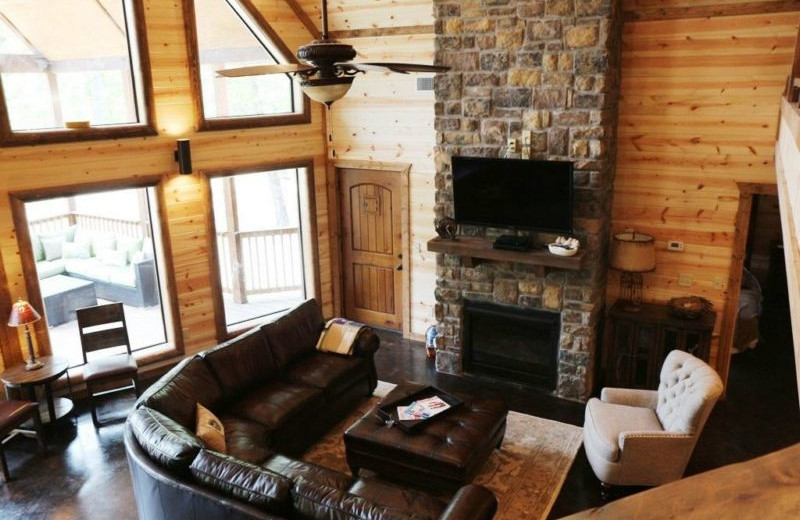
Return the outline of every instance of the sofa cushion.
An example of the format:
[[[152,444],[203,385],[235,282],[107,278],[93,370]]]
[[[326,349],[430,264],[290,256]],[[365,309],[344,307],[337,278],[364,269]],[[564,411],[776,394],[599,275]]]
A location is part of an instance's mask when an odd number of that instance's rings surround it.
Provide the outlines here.
[[[303,478],[310,482],[341,490],[347,490],[352,484],[353,480],[347,475],[315,464],[294,459],[279,454],[278,453],[264,462],[261,466],[271,471],[281,475],[294,481]]]
[[[418,517],[433,520],[439,517],[446,507],[446,503],[430,495],[396,485],[385,483],[376,479],[358,479],[347,491],[353,495],[361,497],[375,504],[379,504],[386,507],[412,513]]]
[[[42,261],[36,263],[37,274],[39,279],[43,279],[58,275],[66,272],[65,267],[65,262],[62,258],[57,260],[51,261],[42,260]]]
[[[121,268],[127,266],[128,260],[127,252],[108,249],[99,250],[98,258],[102,264],[113,267],[119,267]]]
[[[290,509],[289,499],[292,482],[286,478],[258,466],[218,453],[202,450],[190,466],[191,474],[197,481],[221,492],[228,496],[236,498],[272,513],[284,513]]]
[[[269,448],[271,444],[271,435],[268,428],[260,424],[229,415],[223,415],[219,417],[223,425],[225,433],[225,442],[228,454],[236,458],[255,464],[260,464],[275,453]]]
[[[191,431],[159,412],[147,407],[140,407],[130,414],[128,419],[133,433],[142,449],[156,462],[169,469],[178,470],[187,468],[203,446],[199,440]]]
[[[276,376],[278,371],[260,328],[254,328],[228,341],[201,354],[207,362],[220,384],[223,394],[227,397],[233,397],[248,389],[268,383]]]
[[[318,413],[324,404],[322,393],[319,389],[298,385],[283,381],[279,381],[256,389],[249,392],[238,401],[229,407],[229,412],[241,418],[259,423],[274,431],[291,422],[301,421],[308,415]]]
[[[317,352],[313,352],[292,364],[287,371],[287,378],[291,381],[323,390],[327,400],[332,400],[344,393],[347,388],[359,381],[364,381],[368,376],[367,362],[365,358]]]
[[[300,518],[326,520],[330,519],[341,520],[370,520],[374,519],[389,520],[418,520],[431,517],[427,515],[423,517],[418,516],[414,513],[387,507],[374,503],[367,499],[354,495],[342,490],[307,481],[306,479],[301,477],[295,481],[291,491],[293,508]]]
[[[137,406],[148,406],[168,416],[187,428],[194,429],[195,423],[196,402],[212,410],[219,401],[221,396],[219,385],[204,360],[197,356],[182,361],[144,392],[137,402]]]
[[[62,257],[65,259],[88,259],[91,255],[89,246],[85,244],[70,242],[64,242],[62,245]]]
[[[324,325],[324,323],[320,309],[315,299],[309,299],[273,321],[267,323],[262,326],[268,345],[273,354],[274,359],[279,369],[283,370],[294,360],[315,351],[316,344]]]
[[[618,462],[620,455],[619,436],[621,432],[638,431],[663,431],[654,410],[647,408],[636,407],[609,403],[593,398],[586,404],[584,441],[592,444],[593,451],[597,453],[610,462]]]

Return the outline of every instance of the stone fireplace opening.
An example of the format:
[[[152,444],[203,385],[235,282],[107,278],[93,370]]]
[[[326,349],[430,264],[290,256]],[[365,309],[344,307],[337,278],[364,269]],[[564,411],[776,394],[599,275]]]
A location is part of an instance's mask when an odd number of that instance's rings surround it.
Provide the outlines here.
[[[464,371],[471,373],[484,374],[536,385],[551,391],[555,390],[557,381],[559,340],[561,327],[559,313],[505,306],[484,302],[464,301]]]

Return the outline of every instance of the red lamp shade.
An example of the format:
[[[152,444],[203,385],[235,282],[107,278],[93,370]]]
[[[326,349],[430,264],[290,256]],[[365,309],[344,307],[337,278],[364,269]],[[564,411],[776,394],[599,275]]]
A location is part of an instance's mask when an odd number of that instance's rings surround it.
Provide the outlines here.
[[[17,302],[13,304],[8,323],[9,326],[16,327],[32,323],[41,319],[40,314],[28,302],[23,300],[20,298]]]

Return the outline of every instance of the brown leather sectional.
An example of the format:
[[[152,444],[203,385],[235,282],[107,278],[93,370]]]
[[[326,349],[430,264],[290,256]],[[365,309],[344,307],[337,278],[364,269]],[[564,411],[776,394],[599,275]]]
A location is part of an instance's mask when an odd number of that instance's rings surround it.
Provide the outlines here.
[[[181,362],[142,394],[126,424],[125,442],[140,519],[264,519],[295,518],[307,520],[326,519],[430,519],[491,519],[496,509],[496,500],[488,489],[472,485],[461,487],[449,501],[372,478],[355,478],[296,458],[375,389],[377,382],[373,356],[380,342],[371,329],[360,334],[351,357],[315,351],[315,345],[325,323],[315,300],[309,300],[278,318],[253,329],[234,339]],[[198,402],[213,411],[224,425],[227,455],[212,451],[194,434],[195,409]]]

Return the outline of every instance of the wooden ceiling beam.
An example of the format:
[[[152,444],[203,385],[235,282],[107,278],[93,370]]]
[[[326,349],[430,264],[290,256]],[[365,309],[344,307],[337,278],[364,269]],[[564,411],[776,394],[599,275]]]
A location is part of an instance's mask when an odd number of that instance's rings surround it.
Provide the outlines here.
[[[626,22],[635,21],[648,21],[716,17],[749,15],[773,13],[800,11],[800,2],[796,0],[771,0],[769,1],[760,1],[723,5],[704,5],[684,7],[642,8],[623,12],[623,18]]]
[[[286,3],[292,10],[298,19],[306,28],[313,37],[315,39],[320,39],[322,35],[321,32],[299,4],[298,4],[296,0],[284,0]]]

